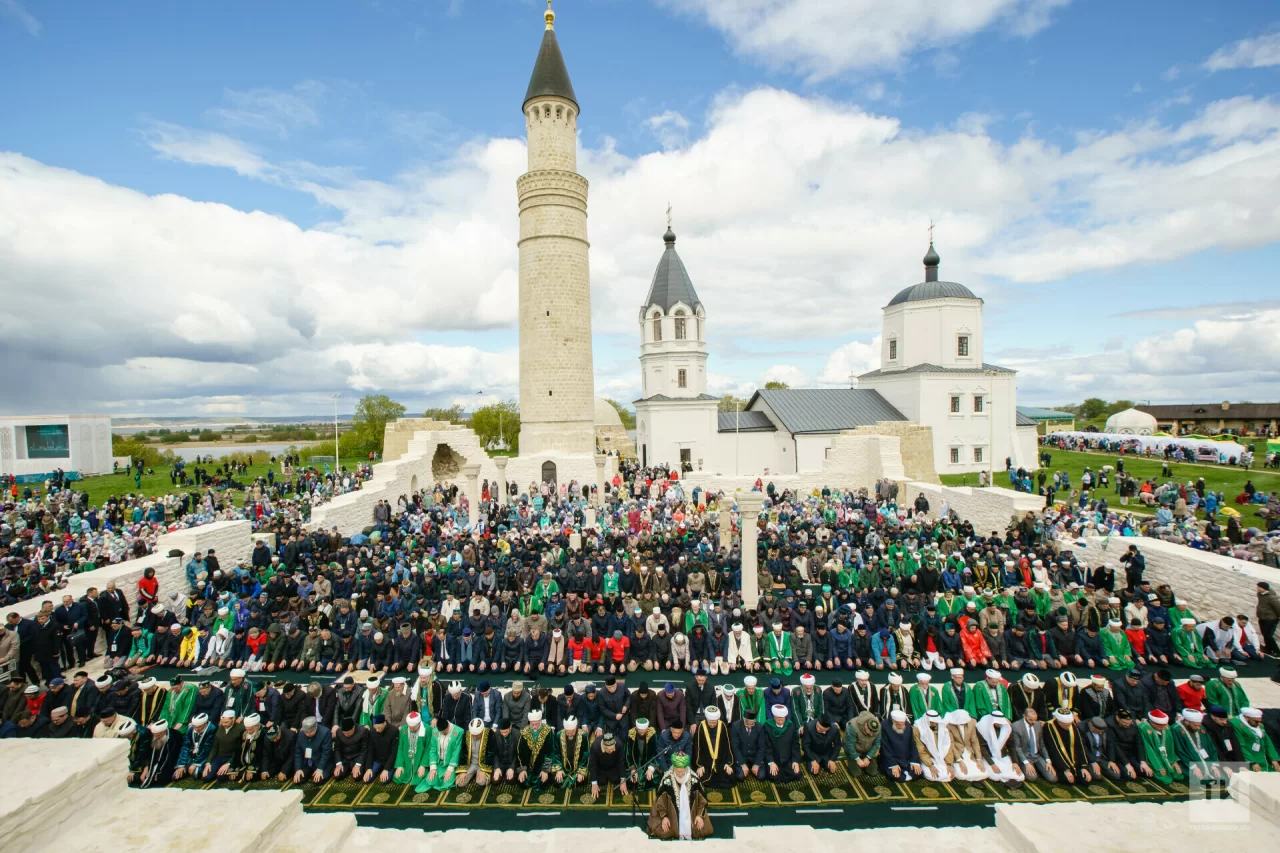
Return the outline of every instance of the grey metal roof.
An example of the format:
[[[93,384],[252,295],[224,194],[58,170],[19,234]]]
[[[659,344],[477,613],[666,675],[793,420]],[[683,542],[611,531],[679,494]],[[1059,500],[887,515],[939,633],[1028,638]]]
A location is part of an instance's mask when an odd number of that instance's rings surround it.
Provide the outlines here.
[[[553,96],[567,99],[577,105],[576,97],[553,29],[546,29],[526,93],[524,104],[535,98],[547,96]]]
[[[744,411],[735,412],[718,412],[718,432],[776,432],[776,426],[763,411]]]
[[[905,417],[874,389],[789,389],[785,390],[759,390],[754,393],[747,407],[749,411],[758,400],[763,400],[786,429],[793,434],[835,432],[884,421],[906,421]]]
[[[858,378],[867,378],[915,373],[939,373],[976,374],[989,372],[1002,373],[1016,373],[1015,370],[995,365],[984,363],[979,367],[944,367],[927,363],[922,363],[905,368],[893,370],[888,370],[881,368],[862,374]]]
[[[1072,420],[1077,417],[1073,413],[1036,407],[1018,406],[1016,408],[1018,413],[1034,420]]]
[[[649,293],[641,310],[641,317],[649,309],[656,305],[666,312],[678,303],[684,303],[696,311],[701,304],[685,267],[675,249],[676,236],[669,227],[664,236],[665,248],[654,273]]]
[[[703,393],[691,398],[683,397],[673,397],[662,394],[657,394],[634,401],[635,403],[656,401],[659,402],[683,402],[706,401],[718,401],[720,398],[710,394]]]
[[[915,302],[933,299],[946,298],[980,299],[968,287],[960,283],[945,281],[924,281],[908,287],[902,290],[890,300],[887,307],[909,302]]]
[[[1017,410],[1016,413],[1016,426],[1036,426],[1037,421]]]

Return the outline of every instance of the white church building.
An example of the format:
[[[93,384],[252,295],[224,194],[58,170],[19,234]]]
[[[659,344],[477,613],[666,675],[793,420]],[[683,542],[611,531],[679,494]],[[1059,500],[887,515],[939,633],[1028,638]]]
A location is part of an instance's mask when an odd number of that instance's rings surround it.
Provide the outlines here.
[[[899,292],[884,309],[881,368],[862,375],[856,388],[758,390],[741,412],[718,412],[718,398],[707,392],[706,310],[675,247],[676,237],[669,227],[664,237],[665,247],[639,315],[643,396],[637,401],[637,452],[643,464],[663,464],[689,471],[738,476],[762,474],[785,475],[823,471],[835,437],[845,431],[898,433],[909,424],[932,429],[933,468],[938,474],[1002,470],[1007,457],[1015,466],[1036,467],[1037,453],[1035,424],[1016,411],[1016,372],[983,361],[983,301],[962,284],[937,280],[939,257],[931,244],[924,259],[926,279]]]

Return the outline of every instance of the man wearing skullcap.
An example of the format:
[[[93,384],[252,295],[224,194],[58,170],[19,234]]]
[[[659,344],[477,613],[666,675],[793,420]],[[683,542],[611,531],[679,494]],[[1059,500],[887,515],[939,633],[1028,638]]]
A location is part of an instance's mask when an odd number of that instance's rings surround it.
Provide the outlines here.
[[[875,775],[878,771],[882,736],[881,733],[882,725],[879,719],[869,711],[862,711],[845,726],[844,745],[849,773],[856,778],[865,775]]]
[[[1080,733],[1077,727],[1074,713],[1068,708],[1060,708],[1053,711],[1052,722],[1044,725],[1044,738],[1050,761],[1059,780],[1071,784],[1092,781],[1092,773],[1088,765]]]
[[[228,775],[232,781],[240,780],[244,782],[261,781],[267,779],[269,775],[265,767],[266,738],[263,730],[262,719],[259,714],[251,712],[244,717],[242,737],[236,756],[231,763],[231,771]]]
[[[1229,772],[1219,762],[1216,748],[1212,739],[1203,729],[1204,714],[1200,711],[1184,707],[1177,722],[1169,727],[1171,732],[1177,760],[1185,772],[1183,778],[1188,784],[1221,778]]]
[[[841,741],[840,732],[831,719],[824,713],[805,724],[801,736],[802,751],[811,774],[828,773],[836,773],[838,769],[838,762],[841,756]]]
[[[481,718],[473,718],[468,725],[465,733],[462,737],[462,747],[455,784],[459,788],[475,785],[482,788],[489,784],[494,775],[492,733],[490,728]]]
[[[815,688],[815,676],[811,673],[806,673],[800,676],[800,689],[791,692],[791,706],[796,724],[802,727],[825,714],[824,694]]]
[[[924,716],[929,710],[937,710],[940,714],[943,709],[943,702],[941,694],[933,688],[931,675],[926,672],[920,672],[915,675],[916,682],[908,691],[909,710],[913,719],[917,720]]]
[[[995,710],[1001,711],[1005,718],[1012,722],[1015,718],[1009,693],[1000,672],[995,669],[987,669],[984,673],[984,680],[970,686],[963,708],[975,719],[980,720]]]
[[[783,630],[783,624],[779,622],[773,622],[770,631],[764,637],[764,664],[766,669],[771,672],[776,672],[788,677],[792,673],[794,658],[791,635]]]
[[[294,744],[294,783],[299,784],[306,780],[316,784],[323,782],[331,776],[333,768],[333,758],[332,737],[329,729],[320,724],[314,716],[307,716],[302,721]]]
[[[1184,777],[1184,770],[1179,763],[1169,717],[1167,713],[1159,709],[1151,709],[1145,719],[1138,722],[1143,758],[1141,769],[1144,776],[1153,777],[1164,785]]]
[[[214,736],[213,729],[206,714],[200,713],[192,717],[189,727],[184,734],[182,746],[173,776],[174,780],[179,780],[185,775],[198,776],[212,751]]]
[[[1077,708],[1082,718],[1089,719],[1095,717],[1110,718],[1119,706],[1110,688],[1110,683],[1104,675],[1096,673],[1091,675],[1089,682],[1079,692],[1077,698]]]
[[[591,746],[588,763],[588,777],[591,787],[592,799],[599,800],[602,790],[606,792],[611,785],[618,785],[621,796],[626,797],[628,793],[628,771],[625,750],[613,733],[605,733],[595,739]]]
[[[797,726],[791,718],[791,712],[788,706],[781,704],[774,704],[769,710],[769,715],[764,724],[767,766],[770,780],[783,783],[797,781],[800,777],[802,766],[802,757]]]
[[[1239,749],[1245,763],[1254,771],[1280,771],[1280,758],[1276,746],[1263,727],[1261,710],[1250,707],[1244,707],[1239,714],[1231,719],[1231,724],[1239,742]]]
[[[704,785],[714,788],[729,788],[735,784],[735,760],[728,726],[723,722],[720,708],[715,705],[709,705],[703,711],[704,717],[693,737],[691,766]]]
[[[173,676],[167,688],[164,692],[165,696],[160,718],[168,724],[171,731],[175,734],[185,731],[193,714],[194,703],[198,693],[198,688],[194,683],[186,682],[179,676]]]
[[[711,835],[713,830],[707,811],[707,800],[697,776],[690,770],[690,757],[683,752],[673,756],[671,769],[664,774],[655,793],[647,826],[649,836],[661,840],[688,840],[705,838]]]
[[[655,759],[657,752],[657,734],[647,717],[637,717],[634,725],[627,734],[626,751],[628,778],[631,784],[639,790],[647,790],[654,786],[661,777],[661,769]]]
[[[1048,716],[1049,708],[1041,679],[1034,673],[1028,672],[1023,674],[1021,678],[1011,684],[1008,688],[1013,717],[1021,717],[1028,706],[1036,709],[1039,719],[1044,719]]]
[[[144,734],[144,739],[138,746],[133,767],[127,780],[141,788],[156,788],[165,786],[173,779],[182,747],[181,736],[173,733],[168,723],[163,720],[159,720],[150,724]]]
[[[923,769],[913,730],[910,726],[907,713],[898,707],[889,713],[889,725],[883,727],[882,731],[880,753],[880,766],[884,775],[897,781],[908,781],[919,776]],[[853,723],[857,726],[857,717]]]
[[[527,713],[528,723],[521,732],[521,739],[517,752],[520,765],[516,780],[527,787],[532,787],[546,785],[550,777],[551,754],[554,747],[554,733],[551,727],[544,721],[542,712],[534,710]]]
[[[1205,686],[1205,701],[1210,704],[1218,705],[1226,709],[1228,717],[1236,717],[1242,709],[1249,706],[1249,699],[1244,689],[1239,683],[1237,670],[1229,666],[1219,667],[1217,678],[1210,679]]]
[[[580,726],[577,717],[567,715],[562,722],[562,729],[554,737],[554,745],[550,753],[550,766],[555,782],[566,789],[585,782],[589,757],[589,734]]]
[[[1128,637],[1122,629],[1122,621],[1114,618],[1109,620],[1105,629],[1101,634],[1101,643],[1105,659],[1105,663],[1110,669],[1121,672],[1130,670],[1134,665],[1134,653]]]

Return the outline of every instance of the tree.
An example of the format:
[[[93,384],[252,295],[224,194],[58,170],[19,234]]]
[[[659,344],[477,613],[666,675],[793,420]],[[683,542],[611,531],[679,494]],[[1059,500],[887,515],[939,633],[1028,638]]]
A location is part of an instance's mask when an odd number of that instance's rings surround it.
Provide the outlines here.
[[[355,408],[353,420],[353,431],[359,436],[361,444],[380,454],[383,450],[385,427],[388,422],[404,415],[406,410],[404,406],[392,400],[384,394],[366,395],[359,400]]]
[[[791,387],[787,383],[780,381],[773,380],[765,383],[764,390],[787,390]]]
[[[223,434],[208,429],[199,431],[198,436],[198,440],[202,442],[215,442],[221,440]]]
[[[485,406],[473,411],[470,420],[470,426],[484,447],[489,448],[501,444],[514,451],[518,451],[518,442],[521,423],[518,404],[512,400]]]
[[[462,424],[465,419],[462,405],[456,404],[448,408],[428,408],[424,413],[424,418],[456,424]]]
[[[1084,400],[1080,407],[1080,414],[1082,418],[1089,420],[1100,418],[1106,414],[1107,410],[1107,405],[1106,401],[1099,398],[1089,398]]]
[[[746,401],[731,394],[725,394],[720,399],[718,405],[718,411],[723,412],[731,412],[744,410],[746,406]]]
[[[1109,414],[1113,414],[1133,408],[1134,402],[1130,400],[1122,399],[1109,404],[1107,412]]]
[[[628,430],[636,428],[636,418],[634,413],[626,408],[621,404],[609,398],[604,398],[618,413],[624,428]]]

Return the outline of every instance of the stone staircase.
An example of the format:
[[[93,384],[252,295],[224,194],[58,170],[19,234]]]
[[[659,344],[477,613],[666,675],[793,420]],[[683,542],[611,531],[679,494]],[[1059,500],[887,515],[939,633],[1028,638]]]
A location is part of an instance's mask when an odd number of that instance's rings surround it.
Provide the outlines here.
[[[441,853],[445,850],[490,853],[550,853],[584,849],[658,852],[663,843],[650,840],[638,829],[576,829],[502,832],[473,829],[435,831],[359,828],[353,814],[303,814],[300,792],[137,790],[125,785],[126,743],[116,740],[10,740],[0,741],[0,767],[7,771],[0,792],[0,851],[24,853],[74,847],[77,853],[118,853],[122,850],[171,851],[216,851],[220,853]],[[1230,848],[1248,851],[1274,849],[1280,834],[1280,774],[1245,773],[1234,777],[1229,800],[1174,803],[1123,803],[998,804],[994,828],[889,827],[854,831],[821,830],[802,825],[739,827],[731,837],[717,837],[698,846],[703,853],[767,853],[800,849],[810,853],[843,853],[945,850],[949,853],[1121,853],[1163,853]]]

